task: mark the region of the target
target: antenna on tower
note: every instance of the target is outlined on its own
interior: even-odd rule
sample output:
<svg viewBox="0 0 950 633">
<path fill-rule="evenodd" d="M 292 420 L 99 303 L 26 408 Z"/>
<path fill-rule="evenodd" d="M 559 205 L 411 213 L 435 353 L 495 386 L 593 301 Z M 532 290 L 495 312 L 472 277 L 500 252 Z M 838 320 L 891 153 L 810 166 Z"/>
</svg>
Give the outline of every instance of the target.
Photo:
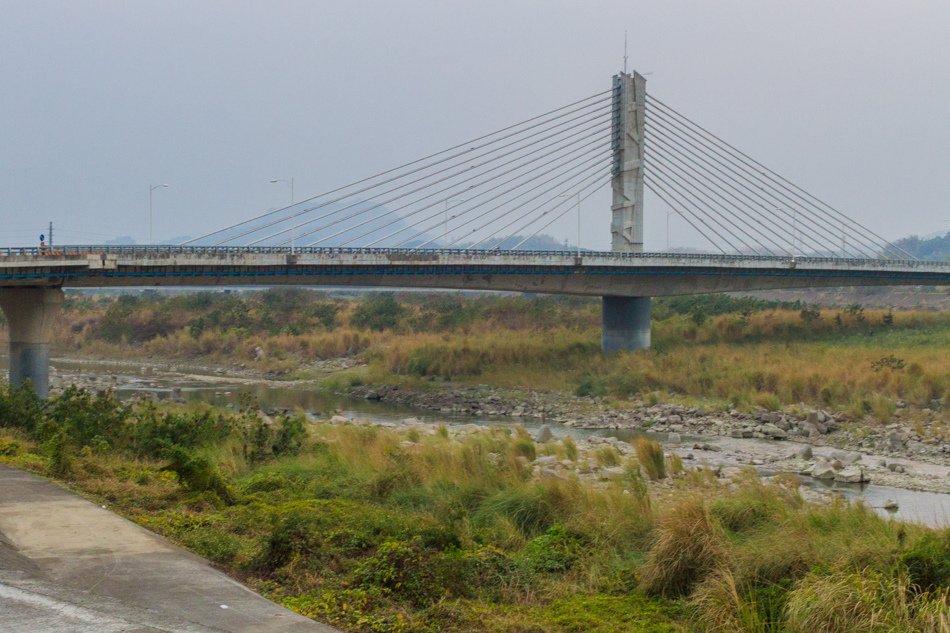
<svg viewBox="0 0 950 633">
<path fill-rule="evenodd" d="M 624 35 L 624 44 L 623 67 L 623 71 L 626 75 L 627 71 L 628 56 L 627 51 L 627 30 L 625 30 Z"/>
</svg>

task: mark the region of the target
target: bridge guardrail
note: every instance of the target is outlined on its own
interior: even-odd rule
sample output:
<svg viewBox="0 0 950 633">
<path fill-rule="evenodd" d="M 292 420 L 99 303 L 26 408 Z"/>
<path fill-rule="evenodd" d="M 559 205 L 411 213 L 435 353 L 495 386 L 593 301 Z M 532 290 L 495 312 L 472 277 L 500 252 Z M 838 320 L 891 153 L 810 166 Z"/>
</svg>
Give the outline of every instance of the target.
<svg viewBox="0 0 950 633">
<path fill-rule="evenodd" d="M 35 257 L 46 256 L 118 255 L 135 256 L 274 254 L 291 254 L 290 247 L 260 246 L 245 247 L 237 246 L 198 246 L 68 245 L 52 247 L 0 247 L 0 257 L 27 256 Z M 634 259 L 699 260 L 705 262 L 768 262 L 782 264 L 834 263 L 858 266 L 886 264 L 892 266 L 915 268 L 922 266 L 950 266 L 950 262 L 911 260 L 839 258 L 827 256 L 806 256 L 791 258 L 766 255 L 731 255 L 700 253 L 643 253 L 600 251 L 581 251 L 581 258 L 586 260 L 609 259 Z M 506 250 L 460 249 L 371 248 L 355 247 L 301 247 L 293 250 L 298 255 L 414 255 L 430 253 L 448 256 L 473 257 L 491 255 L 502 255 L 510 257 L 553 257 L 576 258 L 576 250 Z"/>
</svg>

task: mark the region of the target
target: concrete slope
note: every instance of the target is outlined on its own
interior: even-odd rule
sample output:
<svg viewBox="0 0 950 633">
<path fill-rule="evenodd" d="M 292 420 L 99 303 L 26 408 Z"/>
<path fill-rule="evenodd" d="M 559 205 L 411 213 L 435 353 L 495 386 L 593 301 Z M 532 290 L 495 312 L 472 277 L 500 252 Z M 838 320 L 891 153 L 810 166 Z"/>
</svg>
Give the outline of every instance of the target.
<svg viewBox="0 0 950 633">
<path fill-rule="evenodd" d="M 5 633 L 22 633 L 66 631 L 174 631 L 256 633 L 329 633 L 336 630 L 314 622 L 268 601 L 212 567 L 207 562 L 139 526 L 65 490 L 37 476 L 0 466 L 0 626 Z"/>
</svg>

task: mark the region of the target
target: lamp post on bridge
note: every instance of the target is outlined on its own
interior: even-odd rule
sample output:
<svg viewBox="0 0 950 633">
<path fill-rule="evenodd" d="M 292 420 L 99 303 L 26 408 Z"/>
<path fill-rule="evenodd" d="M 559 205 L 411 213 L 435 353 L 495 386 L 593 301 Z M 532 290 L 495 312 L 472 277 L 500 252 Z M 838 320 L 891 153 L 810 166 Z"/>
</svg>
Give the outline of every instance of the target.
<svg viewBox="0 0 950 633">
<path fill-rule="evenodd" d="M 164 188 L 168 188 L 169 184 L 160 184 L 156 185 L 150 185 L 149 194 L 148 224 L 148 244 L 149 246 L 153 245 L 153 193 L 155 189 Z"/>
<path fill-rule="evenodd" d="M 281 183 L 286 183 L 290 186 L 291 202 L 291 207 L 295 206 L 294 180 L 294 176 L 289 179 L 273 179 L 269 181 L 272 184 Z M 291 220 L 292 224 L 290 229 L 291 233 L 291 254 L 295 254 L 295 227 L 293 217 L 291 215 Z"/>
<path fill-rule="evenodd" d="M 670 252 L 671 248 L 670 231 L 670 220 L 671 216 L 679 212 L 672 210 L 667 212 L 666 218 L 666 222 L 667 252 Z"/>
<path fill-rule="evenodd" d="M 581 237 L 581 202 L 580 191 L 575 194 L 562 194 L 557 197 L 560 198 L 567 198 L 576 197 L 577 223 L 577 232 L 576 257 L 579 259 L 581 255 L 580 253 L 581 249 L 580 243 Z"/>
</svg>

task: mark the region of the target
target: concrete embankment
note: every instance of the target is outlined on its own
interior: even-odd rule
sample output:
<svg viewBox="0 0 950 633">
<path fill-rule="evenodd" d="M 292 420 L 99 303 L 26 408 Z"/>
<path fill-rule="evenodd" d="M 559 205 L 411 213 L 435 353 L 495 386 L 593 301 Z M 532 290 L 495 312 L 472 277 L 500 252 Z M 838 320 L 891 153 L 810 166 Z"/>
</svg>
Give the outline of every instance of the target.
<svg viewBox="0 0 950 633">
<path fill-rule="evenodd" d="M 212 567 L 208 563 L 140 527 L 37 476 L 0 466 L 0 611 L 4 633 L 108 632 L 115 631 L 140 632 L 165 631 L 259 633 L 330 633 L 336 630 L 314 622 L 267 600 Z"/>
</svg>

